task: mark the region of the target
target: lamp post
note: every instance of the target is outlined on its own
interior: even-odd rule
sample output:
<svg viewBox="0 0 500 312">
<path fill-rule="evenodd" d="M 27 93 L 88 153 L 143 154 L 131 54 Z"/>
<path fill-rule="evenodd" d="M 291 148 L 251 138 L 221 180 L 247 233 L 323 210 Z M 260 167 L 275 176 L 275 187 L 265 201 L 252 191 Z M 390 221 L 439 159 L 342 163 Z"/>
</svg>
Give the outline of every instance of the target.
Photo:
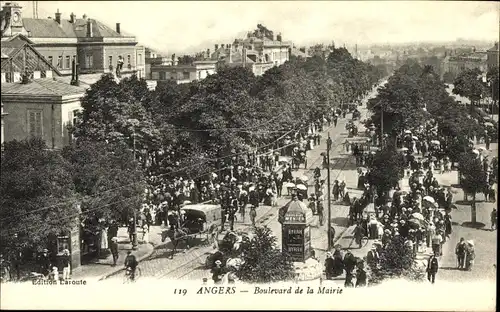
<svg viewBox="0 0 500 312">
<path fill-rule="evenodd" d="M 328 220 L 327 224 L 328 228 L 328 250 L 330 251 L 332 248 L 333 240 L 331 236 L 332 235 L 331 226 L 330 221 L 331 223 L 331 191 L 330 168 L 330 151 L 332 143 L 329 132 L 328 134 L 327 143 L 327 167 L 328 165 L 327 172 L 327 184 L 328 190 L 327 188 L 328 209 Z"/>
<path fill-rule="evenodd" d="M 137 238 L 137 216 L 135 206 L 133 209 L 133 223 L 132 244 L 132 250 L 137 250 L 138 243 Z M 136 165 L 136 143 L 135 136 L 136 136 L 135 129 L 136 124 L 137 126 L 138 120 L 136 119 L 130 119 L 129 121 L 132 125 L 132 134 L 133 148 L 133 152 L 134 168 Z"/>
</svg>

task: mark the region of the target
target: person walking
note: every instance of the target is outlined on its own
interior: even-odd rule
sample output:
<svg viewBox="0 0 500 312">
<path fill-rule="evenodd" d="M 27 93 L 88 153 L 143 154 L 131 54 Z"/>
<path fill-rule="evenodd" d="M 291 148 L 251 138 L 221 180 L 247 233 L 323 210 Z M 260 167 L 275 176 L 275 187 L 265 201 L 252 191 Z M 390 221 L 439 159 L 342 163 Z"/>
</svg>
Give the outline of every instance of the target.
<svg viewBox="0 0 500 312">
<path fill-rule="evenodd" d="M 71 265 L 70 257 L 68 248 L 63 251 L 63 255 L 61 258 L 61 264 L 63 269 L 63 273 L 62 278 L 64 281 L 70 279 Z"/>
<path fill-rule="evenodd" d="M 256 218 L 256 207 L 253 205 L 252 204 L 250 210 L 249 215 L 251 220 L 252 226 L 255 226 Z"/>
<path fill-rule="evenodd" d="M 457 257 L 457 268 L 459 269 L 463 269 L 464 267 L 465 260 L 466 254 L 466 247 L 467 249 L 466 243 L 464 238 L 462 237 L 459 242 L 459 244 L 458 242 L 455 249 L 455 253 Z"/>
<path fill-rule="evenodd" d="M 113 263 L 112 266 L 116 266 L 117 261 L 118 257 L 118 238 L 116 237 L 112 237 L 111 240 L 110 248 L 112 255 L 113 259 Z"/>
<path fill-rule="evenodd" d="M 496 229 L 497 229 L 497 212 L 496 208 L 493 208 L 493 209 L 490 216 L 491 222 L 491 229 L 492 231 Z"/>
<path fill-rule="evenodd" d="M 437 252 L 429 257 L 427 265 L 427 273 L 428 279 L 433 285 L 435 282 L 435 277 L 438 271 L 439 265 L 437 255 L 436 256 Z"/>
<path fill-rule="evenodd" d="M 334 261 L 333 256 L 331 252 L 327 252 L 326 254 L 325 265 L 325 271 L 326 279 L 329 280 L 333 279 L 334 273 Z"/>
<path fill-rule="evenodd" d="M 319 221 L 319 225 L 322 226 L 323 226 L 324 220 L 324 213 L 323 200 L 323 196 L 320 196 L 318 199 L 316 207 Z"/>
</svg>

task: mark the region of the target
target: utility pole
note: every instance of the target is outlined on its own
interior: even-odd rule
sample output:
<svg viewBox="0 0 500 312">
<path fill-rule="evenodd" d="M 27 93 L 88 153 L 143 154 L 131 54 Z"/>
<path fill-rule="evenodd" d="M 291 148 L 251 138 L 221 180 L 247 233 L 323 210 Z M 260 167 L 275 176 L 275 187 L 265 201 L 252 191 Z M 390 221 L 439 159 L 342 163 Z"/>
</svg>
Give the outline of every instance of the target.
<svg viewBox="0 0 500 312">
<path fill-rule="evenodd" d="M 138 243 L 137 238 L 137 216 L 135 206 L 133 209 L 133 221 L 134 225 L 133 230 L 132 248 L 133 250 L 137 250 Z M 134 168 L 136 165 L 136 153 L 135 134 L 135 124 L 132 129 L 133 143 L 133 152 Z"/>
<path fill-rule="evenodd" d="M 383 120 L 383 107 L 381 104 L 381 135 L 380 146 L 382 149 L 384 140 L 383 125 L 384 125 Z"/>
<path fill-rule="evenodd" d="M 332 248 L 333 240 L 331 236 L 332 235 L 331 226 L 331 187 L 330 170 L 331 172 L 330 163 L 330 151 L 332 143 L 329 132 L 328 134 L 327 145 L 327 164 L 328 168 L 327 169 L 327 185 L 328 213 L 328 217 L 327 221 L 328 231 L 328 250 L 329 252 Z"/>
</svg>

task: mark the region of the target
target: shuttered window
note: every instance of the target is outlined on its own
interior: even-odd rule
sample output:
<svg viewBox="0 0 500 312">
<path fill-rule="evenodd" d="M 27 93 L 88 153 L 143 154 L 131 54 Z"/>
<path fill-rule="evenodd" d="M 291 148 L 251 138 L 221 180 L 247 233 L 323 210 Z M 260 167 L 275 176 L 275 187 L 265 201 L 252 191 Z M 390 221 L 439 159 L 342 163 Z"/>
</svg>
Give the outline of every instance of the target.
<svg viewBox="0 0 500 312">
<path fill-rule="evenodd" d="M 30 136 L 35 137 L 40 137 L 43 135 L 42 128 L 42 111 L 40 110 L 29 110 L 28 113 L 28 132 Z"/>
</svg>

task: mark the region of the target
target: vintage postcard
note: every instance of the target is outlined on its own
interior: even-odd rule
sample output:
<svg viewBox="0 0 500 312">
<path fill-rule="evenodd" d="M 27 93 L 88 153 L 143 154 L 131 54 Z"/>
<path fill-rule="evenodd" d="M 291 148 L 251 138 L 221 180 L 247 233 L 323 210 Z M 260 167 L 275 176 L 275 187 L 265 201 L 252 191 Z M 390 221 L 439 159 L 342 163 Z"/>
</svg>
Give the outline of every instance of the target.
<svg viewBox="0 0 500 312">
<path fill-rule="evenodd" d="M 379 1 L 1 1 L 1 51 L 0 308 L 5 309 L 189 309 L 212 310 L 243 309 L 401 310 L 406 311 L 496 311 L 499 77 L 499 45 L 500 6 L 498 2 Z"/>
</svg>

